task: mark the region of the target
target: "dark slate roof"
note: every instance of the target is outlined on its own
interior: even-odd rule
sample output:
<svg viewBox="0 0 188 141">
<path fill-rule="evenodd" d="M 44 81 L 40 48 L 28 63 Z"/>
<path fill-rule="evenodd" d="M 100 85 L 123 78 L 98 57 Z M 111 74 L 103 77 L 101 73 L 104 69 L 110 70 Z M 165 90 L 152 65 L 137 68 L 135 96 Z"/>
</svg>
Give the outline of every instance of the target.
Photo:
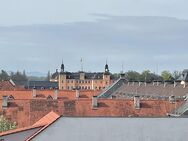
<svg viewBox="0 0 188 141">
<path fill-rule="evenodd" d="M 84 73 L 85 75 L 85 79 L 103 79 L 103 74 L 105 73 L 101 72 L 96 72 L 92 73 L 88 72 L 63 72 L 60 74 L 66 74 L 67 79 L 79 79 L 80 77 L 80 73 Z M 110 73 L 109 74 L 110 76 Z"/>
<path fill-rule="evenodd" d="M 31 89 L 35 87 L 37 89 L 38 89 L 45 88 L 43 89 L 57 88 L 58 87 L 58 83 L 57 82 L 43 81 L 15 81 L 15 84 L 18 86 L 20 86 Z"/>
<path fill-rule="evenodd" d="M 182 73 L 182 78 L 180 78 L 184 81 L 188 82 L 188 69 L 185 69 Z"/>
<path fill-rule="evenodd" d="M 55 140 L 76 141 L 74 140 L 83 141 L 126 141 L 124 140 L 131 141 L 186 141 L 188 137 L 187 131 L 188 129 L 187 123 L 188 125 L 188 120 L 184 118 L 105 118 L 91 117 L 87 118 L 71 117 L 62 117 L 47 128 L 42 132 L 36 135 L 32 140 L 34 141 L 43 140 L 48 141 Z"/>
<path fill-rule="evenodd" d="M 54 79 L 58 77 L 59 73 L 59 72 L 56 71 L 56 72 L 52 74 L 51 78 Z"/>
</svg>

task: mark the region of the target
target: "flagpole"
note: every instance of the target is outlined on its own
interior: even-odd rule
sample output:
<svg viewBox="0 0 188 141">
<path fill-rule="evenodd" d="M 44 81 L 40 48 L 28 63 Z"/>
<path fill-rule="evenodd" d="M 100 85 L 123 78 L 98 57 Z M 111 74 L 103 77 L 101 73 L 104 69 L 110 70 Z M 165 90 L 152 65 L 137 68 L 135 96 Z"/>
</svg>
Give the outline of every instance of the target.
<svg viewBox="0 0 188 141">
<path fill-rule="evenodd" d="M 83 71 L 83 59 L 81 58 L 80 62 L 81 60 L 81 71 Z"/>
</svg>

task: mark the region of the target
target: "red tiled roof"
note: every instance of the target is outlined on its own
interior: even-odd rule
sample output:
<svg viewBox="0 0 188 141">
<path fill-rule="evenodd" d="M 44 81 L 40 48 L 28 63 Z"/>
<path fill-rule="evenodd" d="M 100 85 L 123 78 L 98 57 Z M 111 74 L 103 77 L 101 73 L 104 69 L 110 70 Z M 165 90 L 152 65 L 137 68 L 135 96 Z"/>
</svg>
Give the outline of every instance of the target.
<svg viewBox="0 0 188 141">
<path fill-rule="evenodd" d="M 41 128 L 38 130 L 42 129 L 42 128 L 47 126 L 52 123 L 60 117 L 60 116 L 52 111 L 43 117 L 41 119 L 31 126 L 26 127 L 22 128 L 18 128 L 13 130 L 11 130 L 4 132 L 0 133 L 0 136 L 3 136 L 16 133 L 24 131 L 33 129 L 37 128 Z"/>
<path fill-rule="evenodd" d="M 42 125 L 47 125 L 53 122 L 60 117 L 59 115 L 52 111 L 38 121 L 32 126 L 36 126 L 39 125 L 37 126 Z"/>
<path fill-rule="evenodd" d="M 10 96 L 11 94 L 14 98 L 15 99 L 20 99 L 20 100 L 22 99 L 29 100 L 34 98 L 32 96 L 32 90 L 11 90 L 7 91 L 7 90 L 5 91 L 0 91 L 0 99 L 2 99 L 2 96 L 7 95 L 5 96 Z M 58 92 L 58 99 L 75 99 L 76 97 L 76 93 L 75 91 L 61 90 L 59 91 Z M 54 95 L 54 90 L 37 90 L 37 94 L 36 98 L 35 98 L 33 99 L 42 99 L 46 99 L 49 95 L 53 97 Z M 92 96 L 100 94 L 99 93 L 99 91 L 87 90 L 85 91 L 80 91 L 80 98 L 92 98 Z"/>
<path fill-rule="evenodd" d="M 50 95 L 53 97 L 54 91 L 52 90 L 42 90 L 37 92 L 37 94 L 44 95 L 44 98 L 38 97 L 32 100 L 32 91 L 0 91 L 0 100 L 4 94 L 11 95 L 15 98 L 10 101 L 7 109 L 4 111 L 0 105 L 0 115 L 1 114 L 5 115 L 8 119 L 12 121 L 16 121 L 19 127 L 25 127 L 33 125 L 35 123 L 50 112 L 53 111 L 59 115 L 72 116 L 102 116 L 127 117 L 131 116 L 136 117 L 165 117 L 167 113 L 173 112 L 175 108 L 180 106 L 184 101 L 177 100 L 175 105 L 171 103 L 167 100 L 141 100 L 141 109 L 137 110 L 133 107 L 134 103 L 132 99 L 98 99 L 98 106 L 96 109 L 92 109 L 92 101 L 91 97 L 94 95 L 97 95 L 98 91 L 81 91 L 79 100 L 76 97 L 76 91 L 59 91 L 58 100 L 47 100 L 46 97 Z M 2 99 L 0 103 L 2 106 Z M 40 121 L 41 123 L 44 121 Z"/>
<path fill-rule="evenodd" d="M 1 81 L 0 84 L 0 90 L 14 90 L 15 88 L 11 83 L 10 81 Z"/>
</svg>

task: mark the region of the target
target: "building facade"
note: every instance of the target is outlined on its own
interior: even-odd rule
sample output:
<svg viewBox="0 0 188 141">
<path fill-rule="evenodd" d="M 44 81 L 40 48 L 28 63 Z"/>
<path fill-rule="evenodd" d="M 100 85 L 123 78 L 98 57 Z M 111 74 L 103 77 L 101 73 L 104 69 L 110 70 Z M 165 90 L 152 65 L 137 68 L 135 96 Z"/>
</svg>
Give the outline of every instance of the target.
<svg viewBox="0 0 188 141">
<path fill-rule="evenodd" d="M 58 81 L 58 86 L 60 90 L 73 90 L 77 89 L 82 90 L 100 90 L 104 89 L 112 84 L 113 82 L 112 76 L 109 70 L 108 64 L 106 63 L 105 67 L 105 71 L 103 72 L 93 72 L 95 73 L 81 71 L 77 72 L 69 72 L 65 71 L 65 68 L 63 63 L 62 62 L 61 69 L 60 73 L 57 73 L 57 71 L 56 72 L 56 76 L 54 73 L 54 78 L 50 79 L 53 81 L 59 80 Z M 58 78 L 57 75 L 57 74 L 58 74 Z"/>
</svg>

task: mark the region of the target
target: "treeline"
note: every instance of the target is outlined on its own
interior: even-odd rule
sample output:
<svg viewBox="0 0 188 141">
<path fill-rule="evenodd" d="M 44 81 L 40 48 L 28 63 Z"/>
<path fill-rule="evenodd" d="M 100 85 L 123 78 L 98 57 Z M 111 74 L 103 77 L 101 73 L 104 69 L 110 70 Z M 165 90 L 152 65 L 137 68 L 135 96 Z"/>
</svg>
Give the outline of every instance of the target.
<svg viewBox="0 0 188 141">
<path fill-rule="evenodd" d="M 0 73 L 0 81 L 6 81 L 12 79 L 14 81 L 49 81 L 51 76 L 50 71 L 48 71 L 47 75 L 43 77 L 31 76 L 27 76 L 25 70 L 23 72 L 19 72 L 21 71 L 7 73 L 5 70 L 1 70 Z"/>
<path fill-rule="evenodd" d="M 169 71 L 162 71 L 160 75 L 153 73 L 149 70 L 145 70 L 141 73 L 134 71 L 129 71 L 125 73 L 126 80 L 127 78 L 130 81 L 144 81 L 148 82 L 157 81 L 174 81 L 178 80 L 181 76 L 182 72 L 176 71 L 172 72 L 172 73 Z M 120 76 L 120 74 L 114 74 L 114 78 L 115 76 L 116 78 Z"/>
<path fill-rule="evenodd" d="M 28 79 L 27 75 L 26 75 L 25 71 L 21 72 L 18 71 L 14 73 L 15 72 L 11 72 L 9 75 L 5 70 L 1 70 L 0 75 L 0 81 L 4 81 L 12 79 L 14 81 L 27 81 Z"/>
<path fill-rule="evenodd" d="M 178 71 L 175 71 L 171 73 L 170 71 L 162 71 L 160 75 L 153 73 L 149 70 L 145 70 L 141 73 L 134 71 L 129 71 L 125 73 L 125 77 L 130 81 L 144 81 L 148 82 L 157 81 L 174 81 L 178 80 L 181 76 L 182 73 Z M 32 80 L 41 81 L 45 81 L 43 80 L 49 81 L 51 75 L 49 71 L 48 72 L 46 77 L 41 77 L 27 76 L 25 72 L 26 71 L 21 72 L 19 71 L 15 72 L 11 72 L 9 75 L 5 70 L 1 70 L 0 73 L 0 81 L 3 81 L 12 79 L 14 81 L 25 81 Z M 120 76 L 119 72 L 118 74 L 116 73 L 117 74 L 113 74 L 114 78 L 119 78 Z"/>
<path fill-rule="evenodd" d="M 14 81 L 29 81 L 27 80 L 32 81 L 49 81 L 51 76 L 49 70 L 46 77 L 29 76 L 27 76 L 25 70 L 23 72 L 19 72 L 21 71 L 7 73 L 5 70 L 1 70 L 0 73 L 0 81 L 6 81 L 12 79 Z"/>
</svg>

